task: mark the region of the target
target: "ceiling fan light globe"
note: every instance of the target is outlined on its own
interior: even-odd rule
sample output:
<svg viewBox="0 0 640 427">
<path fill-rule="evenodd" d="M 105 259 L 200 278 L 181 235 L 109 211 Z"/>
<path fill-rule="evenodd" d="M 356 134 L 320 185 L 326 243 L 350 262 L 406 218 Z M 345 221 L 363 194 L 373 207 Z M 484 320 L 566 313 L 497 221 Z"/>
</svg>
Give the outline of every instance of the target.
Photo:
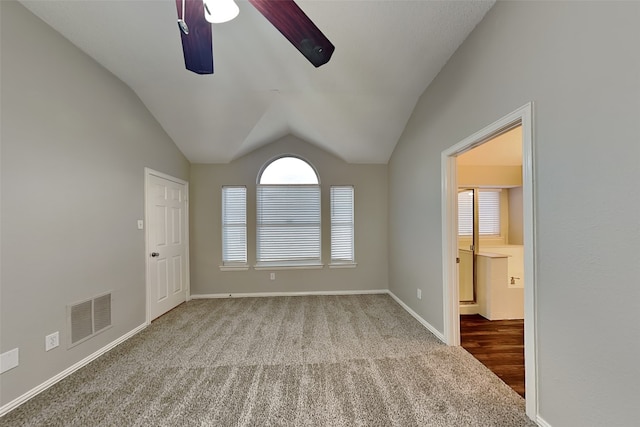
<svg viewBox="0 0 640 427">
<path fill-rule="evenodd" d="M 223 23 L 231 20 L 238 16 L 239 12 L 239 6 L 232 0 L 203 0 L 205 19 L 211 23 Z"/>
</svg>

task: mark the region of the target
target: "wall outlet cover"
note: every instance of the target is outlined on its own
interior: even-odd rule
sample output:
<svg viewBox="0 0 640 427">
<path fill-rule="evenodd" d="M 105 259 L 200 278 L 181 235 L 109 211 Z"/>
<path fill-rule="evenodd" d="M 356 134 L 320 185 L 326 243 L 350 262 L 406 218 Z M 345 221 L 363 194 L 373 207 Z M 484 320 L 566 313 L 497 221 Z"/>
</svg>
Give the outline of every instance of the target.
<svg viewBox="0 0 640 427">
<path fill-rule="evenodd" d="M 59 346 L 59 331 L 57 331 L 45 337 L 45 350 L 48 351 Z"/>
</svg>

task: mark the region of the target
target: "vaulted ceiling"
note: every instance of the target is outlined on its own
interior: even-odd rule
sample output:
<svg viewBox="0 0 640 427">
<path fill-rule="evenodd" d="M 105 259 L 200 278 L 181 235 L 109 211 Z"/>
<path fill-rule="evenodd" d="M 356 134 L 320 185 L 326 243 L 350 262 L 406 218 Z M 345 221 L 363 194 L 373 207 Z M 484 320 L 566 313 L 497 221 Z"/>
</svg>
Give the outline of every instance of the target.
<svg viewBox="0 0 640 427">
<path fill-rule="evenodd" d="M 55 0 L 41 1 L 21 0 L 25 6 L 128 85 L 134 91 L 189 160 L 194 163 L 225 163 L 291 133 L 352 163 L 386 163 L 390 156 L 420 96 L 458 47 L 492 6 L 495 1 L 351 0 L 297 0 L 300 6 L 337 48 L 329 63 L 315 69 L 247 0 L 239 0 L 240 14 L 234 21 L 213 25 L 214 75 L 197 75 L 185 70 L 174 0 L 143 1 Z"/>
</svg>

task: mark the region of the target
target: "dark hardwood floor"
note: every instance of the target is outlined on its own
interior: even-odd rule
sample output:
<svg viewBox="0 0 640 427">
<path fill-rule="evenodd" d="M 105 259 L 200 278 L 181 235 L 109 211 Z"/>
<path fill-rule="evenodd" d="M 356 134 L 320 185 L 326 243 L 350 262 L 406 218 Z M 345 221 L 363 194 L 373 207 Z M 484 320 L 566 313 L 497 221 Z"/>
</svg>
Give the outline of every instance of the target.
<svg viewBox="0 0 640 427">
<path fill-rule="evenodd" d="M 477 315 L 460 315 L 460 324 L 461 345 L 477 359 L 486 366 L 519 394 L 524 397 L 525 393 L 524 342 L 524 320 L 504 320 L 490 321 L 481 316 Z"/>
</svg>

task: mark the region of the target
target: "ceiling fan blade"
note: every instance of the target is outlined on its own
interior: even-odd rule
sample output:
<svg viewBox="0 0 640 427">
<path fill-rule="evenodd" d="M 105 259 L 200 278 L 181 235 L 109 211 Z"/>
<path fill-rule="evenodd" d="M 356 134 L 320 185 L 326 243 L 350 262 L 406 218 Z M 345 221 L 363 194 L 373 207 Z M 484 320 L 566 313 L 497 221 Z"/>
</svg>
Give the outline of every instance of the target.
<svg viewBox="0 0 640 427">
<path fill-rule="evenodd" d="M 188 34 L 183 30 L 183 26 L 179 24 L 179 28 L 182 44 L 185 63 L 185 68 L 198 74 L 213 74 L 212 28 L 210 23 L 205 19 L 203 2 L 202 0 L 175 0 L 179 19 L 183 20 L 188 28 Z M 184 1 L 184 17 L 183 14 L 183 1 Z"/>
<path fill-rule="evenodd" d="M 316 68 L 328 62 L 335 49 L 334 46 L 300 8 L 293 0 L 248 0 L 252 5 L 284 35 Z"/>
</svg>

